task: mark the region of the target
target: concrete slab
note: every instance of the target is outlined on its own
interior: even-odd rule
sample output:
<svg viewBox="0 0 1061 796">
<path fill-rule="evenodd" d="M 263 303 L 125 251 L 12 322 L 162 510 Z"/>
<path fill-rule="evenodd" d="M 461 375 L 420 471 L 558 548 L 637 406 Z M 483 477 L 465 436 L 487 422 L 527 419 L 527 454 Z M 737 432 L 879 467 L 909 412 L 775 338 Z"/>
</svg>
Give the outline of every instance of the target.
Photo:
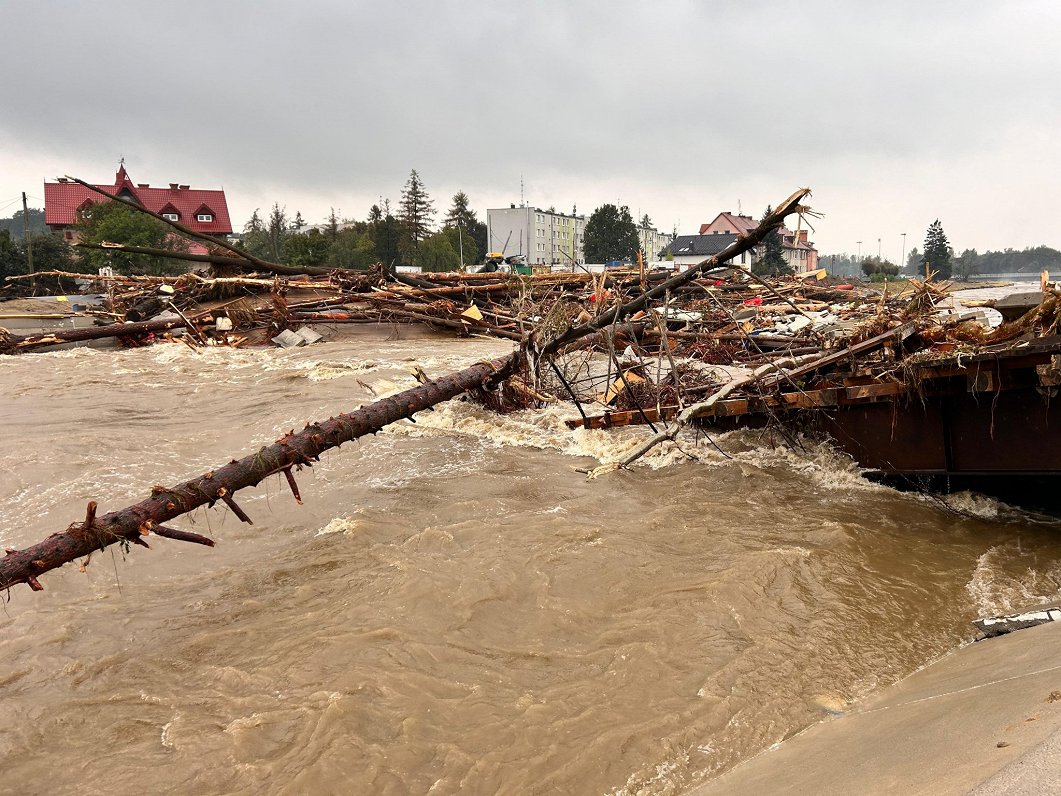
<svg viewBox="0 0 1061 796">
<path fill-rule="evenodd" d="M 1061 623 L 1054 622 L 963 647 L 840 716 L 814 726 L 690 792 L 696 796 L 723 794 L 1031 794 L 1061 793 Z"/>
</svg>

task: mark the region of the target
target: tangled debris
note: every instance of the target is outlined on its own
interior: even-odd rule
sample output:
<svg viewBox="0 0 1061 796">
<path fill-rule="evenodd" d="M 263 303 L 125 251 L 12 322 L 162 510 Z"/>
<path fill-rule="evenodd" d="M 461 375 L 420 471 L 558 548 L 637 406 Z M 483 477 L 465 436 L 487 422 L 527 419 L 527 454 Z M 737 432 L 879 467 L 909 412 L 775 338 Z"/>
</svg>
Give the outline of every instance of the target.
<svg viewBox="0 0 1061 796">
<path fill-rule="evenodd" d="M 642 423 L 652 426 L 654 436 L 596 474 L 626 466 L 691 423 L 755 417 L 778 423 L 786 413 L 923 393 L 931 382 L 964 373 L 967 361 L 999 356 L 1000 351 L 1033 350 L 1041 385 L 1054 391 L 1061 382 L 1061 356 L 1058 352 L 1059 292 L 1050 290 L 1023 314 L 992 329 L 981 307 L 970 312 L 956 305 L 945 284 L 911 279 L 911 290 L 894 295 L 823 280 L 824 273 L 773 279 L 760 278 L 728 262 L 756 245 L 792 213 L 808 214 L 805 188 L 790 196 L 753 231 L 722 252 L 686 271 L 658 270 L 516 274 L 398 274 L 379 264 L 373 270 L 292 274 L 290 267 L 239 257 L 239 250 L 202 256 L 213 272 L 175 277 L 91 277 L 86 289 L 104 295 L 101 305 L 80 311 L 102 322 L 97 326 L 21 336 L 0 329 L 0 353 L 14 354 L 57 343 L 111 336 L 134 345 L 173 339 L 179 329 L 183 343 L 208 346 L 268 344 L 283 333 L 348 323 L 417 323 L 462 335 L 490 336 L 519 342 L 518 349 L 505 358 L 472 367 L 282 437 L 272 446 L 173 488 L 155 486 L 149 499 L 98 518 L 92 503 L 84 520 L 38 544 L 0 558 L 0 589 L 24 582 L 38 590 L 40 574 L 113 543 L 145 545 L 150 533 L 206 544 L 208 540 L 162 525 L 199 506 L 222 501 L 245 523 L 251 520 L 235 503 L 234 492 L 281 473 L 301 503 L 292 470 L 311 465 L 323 451 L 464 392 L 500 412 L 571 400 L 580 416 L 570 427 L 601 428 Z M 34 280 L 78 278 L 82 275 L 36 274 Z"/>
</svg>

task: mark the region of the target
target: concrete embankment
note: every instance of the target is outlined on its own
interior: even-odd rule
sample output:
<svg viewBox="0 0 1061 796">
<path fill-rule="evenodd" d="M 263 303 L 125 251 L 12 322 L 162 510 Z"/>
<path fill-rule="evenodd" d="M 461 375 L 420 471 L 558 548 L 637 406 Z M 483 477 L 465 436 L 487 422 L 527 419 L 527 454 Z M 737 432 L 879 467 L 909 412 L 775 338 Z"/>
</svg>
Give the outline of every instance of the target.
<svg viewBox="0 0 1061 796">
<path fill-rule="evenodd" d="M 1054 622 L 965 646 L 838 717 L 816 725 L 691 792 L 697 796 L 720 794 L 1032 794 L 1061 793 L 1061 622 Z"/>
</svg>

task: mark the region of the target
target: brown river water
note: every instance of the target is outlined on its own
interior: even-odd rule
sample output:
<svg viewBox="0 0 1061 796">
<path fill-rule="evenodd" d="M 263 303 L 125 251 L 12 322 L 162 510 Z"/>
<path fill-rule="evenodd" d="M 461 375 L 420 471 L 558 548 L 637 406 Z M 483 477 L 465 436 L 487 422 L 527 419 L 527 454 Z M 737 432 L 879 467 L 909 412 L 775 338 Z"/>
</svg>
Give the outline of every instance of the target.
<svg viewBox="0 0 1061 796">
<path fill-rule="evenodd" d="M 677 794 L 921 667 L 972 637 L 971 618 L 1055 596 L 1061 586 L 1061 527 L 1056 523 L 968 493 L 942 502 L 869 484 L 848 459 L 819 444 L 797 451 L 770 448 L 748 431 L 718 437 L 722 451 L 687 438 L 681 446 L 701 458 L 692 462 L 673 449 L 651 455 L 632 470 L 589 480 L 575 471 L 617 457 L 647 430 L 567 431 L 570 407 L 498 417 L 470 403 L 452 402 L 327 455 L 300 479 L 305 505 L 297 506 L 278 477 L 239 495 L 253 527 L 215 507 L 171 523 L 215 537 L 214 550 L 152 537 L 153 549 L 96 553 L 83 574 L 73 564 L 43 577 L 44 593 L 14 588 L 0 613 L 0 791 L 22 793 Z M 177 482 L 252 451 L 284 432 L 413 385 L 414 364 L 435 376 L 510 349 L 500 342 L 347 337 L 299 350 L 203 350 L 172 344 L 124 352 L 86 349 L 0 358 L 0 542 L 21 548 L 82 518 L 89 499 L 108 512 L 144 498 L 153 484 Z"/>
</svg>

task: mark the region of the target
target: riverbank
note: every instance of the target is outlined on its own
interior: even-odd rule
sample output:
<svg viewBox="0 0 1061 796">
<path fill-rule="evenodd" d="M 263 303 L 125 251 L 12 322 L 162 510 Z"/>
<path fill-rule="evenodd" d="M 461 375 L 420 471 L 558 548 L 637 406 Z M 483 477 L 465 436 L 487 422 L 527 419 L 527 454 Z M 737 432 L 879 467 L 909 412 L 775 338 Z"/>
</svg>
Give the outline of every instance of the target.
<svg viewBox="0 0 1061 796">
<path fill-rule="evenodd" d="M 1061 622 L 1048 624 L 964 646 L 849 711 L 818 724 L 770 749 L 692 792 L 696 796 L 720 794 L 1026 794 L 1056 792 L 1061 754 Z"/>
</svg>

